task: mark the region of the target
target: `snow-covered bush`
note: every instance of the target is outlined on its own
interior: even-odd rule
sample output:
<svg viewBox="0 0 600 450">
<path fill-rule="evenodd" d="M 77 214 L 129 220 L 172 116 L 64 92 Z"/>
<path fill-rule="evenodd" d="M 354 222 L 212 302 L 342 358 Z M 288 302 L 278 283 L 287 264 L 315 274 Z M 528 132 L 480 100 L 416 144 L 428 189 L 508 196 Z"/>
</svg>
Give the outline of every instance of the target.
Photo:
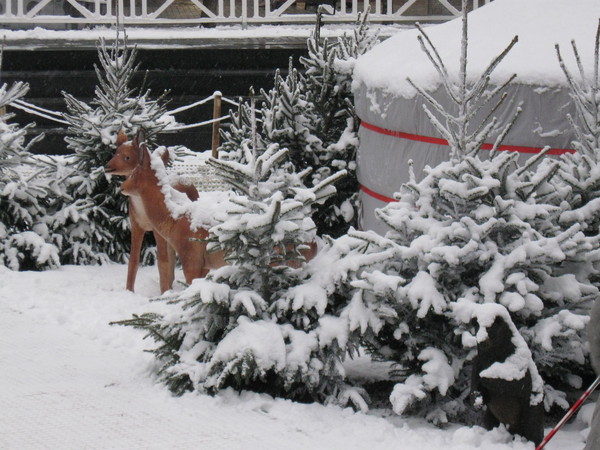
<svg viewBox="0 0 600 450">
<path fill-rule="evenodd" d="M 598 236 L 600 232 L 600 81 L 599 71 L 600 29 L 599 23 L 595 43 L 594 74 L 586 74 L 583 69 L 575 42 L 571 42 L 579 73 L 579 80 L 574 76 L 565 64 L 558 45 L 556 47 L 559 62 L 562 68 L 571 91 L 571 96 L 576 107 L 576 117 L 566 116 L 575 133 L 576 138 L 573 143 L 576 153 L 566 154 L 561 157 L 556 185 L 557 198 L 556 202 L 560 204 L 563 211 L 559 219 L 562 226 L 566 227 L 578 223 L 586 234 L 590 236 Z M 595 281 L 600 283 L 600 278 Z"/>
<path fill-rule="evenodd" d="M 553 170 L 534 172 L 516 166 L 516 154 L 504 152 L 489 160 L 467 157 L 458 163 L 447 162 L 428 170 L 423 181 L 409 183 L 397 202 L 380 209 L 379 216 L 393 229 L 384 238 L 368 233 L 353 233 L 369 244 L 370 252 L 391 255 L 388 261 L 360 274 L 354 285 L 361 291 L 352 298 L 364 310 L 383 303 L 394 309 L 395 314 L 384 318 L 385 325 L 376 331 L 371 349 L 399 363 L 412 375 L 395 389 L 392 399 L 396 413 L 418 409 L 433 420 L 445 421 L 447 416 L 457 418 L 467 413 L 470 375 L 469 361 L 474 357 L 480 318 L 474 306 L 469 307 L 473 314 L 464 314 L 465 306 L 493 303 L 502 307 L 528 346 L 538 370 L 547 383 L 547 406 L 563 401 L 554 394 L 556 390 L 578 388 L 586 369 L 583 330 L 587 321 L 584 302 L 599 293 L 590 283 L 569 273 L 569 265 L 585 260 L 594 244 L 575 225 L 563 231 L 556 224 L 558 207 L 538 200 Z"/>
<path fill-rule="evenodd" d="M 337 340 L 339 324 L 332 312 L 325 292 L 310 289 L 306 282 L 305 258 L 314 252 L 316 228 L 309 214 L 312 205 L 322 201 L 335 192 L 332 183 L 343 176 L 343 172 L 337 173 L 310 188 L 304 187 L 302 178 L 308 173 L 294 174 L 285 162 L 288 151 L 272 144 L 263 152 L 253 151 L 247 141 L 243 146 L 245 164 L 233 161 L 209 160 L 221 175 L 232 183 L 238 192 L 222 205 L 215 219 L 219 223 L 210 230 L 209 251 L 224 251 L 228 265 L 210 272 L 205 279 L 197 279 L 183 292 L 167 299 L 172 305 L 172 313 L 164 316 L 147 314 L 120 323 L 145 329 L 159 345 L 154 351 L 160 364 L 159 375 L 175 393 L 181 393 L 190 388 L 212 393 L 226 387 L 255 390 L 301 400 L 316 400 L 337 399 L 354 392 L 343 389 L 343 370 L 341 364 L 346 352 L 346 341 Z"/>
<path fill-rule="evenodd" d="M 353 34 L 343 36 L 334 42 L 322 41 L 318 36 L 318 29 L 308 41 L 308 56 L 300 59 L 303 71 L 294 68 L 291 60 L 287 76 L 276 73 L 273 88 L 267 92 L 260 91 L 264 100 L 260 108 L 261 119 L 256 142 L 262 149 L 273 143 L 289 150 L 290 160 L 298 172 L 309 166 L 313 169 L 313 183 L 316 184 L 339 170 L 346 170 L 349 175 L 337 185 L 337 192 L 313 213 L 320 234 L 340 236 L 352 225 L 356 224 L 358 183 L 355 175 L 358 121 L 355 117 L 350 86 L 353 67 L 357 57 L 371 48 L 377 40 L 377 35 L 369 30 L 367 23 L 369 14 L 365 14 L 357 23 Z M 242 158 L 241 142 L 253 138 L 252 105 L 241 101 L 236 112 L 232 113 L 232 122 L 228 131 L 222 131 L 223 139 L 222 152 L 227 159 Z"/>
<path fill-rule="evenodd" d="M 396 196 L 397 200 L 377 212 L 378 217 L 392 229 L 383 237 L 370 233 L 351 231 L 349 237 L 337 240 L 331 248 L 353 246 L 346 254 L 354 261 L 362 261 L 360 269 L 350 272 L 350 284 L 355 290 L 341 317 L 348 317 L 349 333 L 362 335 L 365 345 L 379 357 L 397 362 L 407 377 L 394 388 L 391 398 L 396 413 L 418 413 L 437 423 L 457 419 L 468 420 L 472 410 L 468 402 L 472 375 L 509 380 L 531 379 L 530 406 L 535 407 L 544 399 L 546 409 L 555 404 L 565 407 L 564 391 L 580 387 L 582 377 L 589 374 L 583 332 L 587 319 L 588 302 L 598 294 L 587 273 L 578 269 L 585 263 L 591 268 L 598 261 L 597 240 L 584 234 L 579 224 L 559 224 L 561 209 L 556 203 L 555 187 L 552 183 L 558 169 L 557 161 L 540 163 L 543 153 L 519 166 L 516 153 L 495 151 L 513 122 L 502 125 L 489 115 L 476 123 L 477 113 L 487 108 L 494 111 L 502 100 L 501 87 L 489 87 L 489 75 L 514 43 L 516 39 L 489 66 L 479 79 L 470 84 L 467 75 L 467 21 L 464 13 L 460 71 L 457 83 L 451 79 L 433 44 L 422 29 L 421 44 L 440 75 L 446 93 L 455 103 L 454 113 L 449 113 L 426 91 L 413 83 L 427 102 L 425 109 L 430 119 L 451 147 L 451 160 L 432 168 L 427 168 L 420 182 L 413 177 Z M 478 347 L 495 317 L 503 317 L 513 334 L 513 355 L 506 358 L 503 369 L 471 374 Z M 480 153 L 482 144 L 496 133 L 495 148 L 484 158 Z M 365 265 L 370 254 L 374 264 Z M 359 249 L 364 253 L 358 260 L 356 256 Z M 491 315 L 488 304 L 496 305 Z"/>
<path fill-rule="evenodd" d="M 36 270 L 52 268 L 59 266 L 59 249 L 54 244 L 51 231 L 44 221 L 47 214 L 47 207 L 53 197 L 43 179 L 47 169 L 34 159 L 28 149 L 44 136 L 35 137 L 27 142 L 26 133 L 33 123 L 22 128 L 10 121 L 14 114 L 0 114 L 0 263 L 14 270 Z M 0 108 L 4 108 L 25 95 L 30 88 L 26 83 L 17 82 L 10 86 L 5 84 L 0 87 Z"/>
<path fill-rule="evenodd" d="M 73 173 L 67 179 L 68 197 L 90 204 L 86 221 L 65 224 L 63 240 L 74 244 L 64 252 L 66 260 L 72 263 L 92 263 L 110 260 L 123 262 L 127 259 L 130 237 L 127 216 L 127 200 L 119 191 L 120 180 L 106 178 L 103 168 L 114 154 L 117 134 L 121 130 L 132 137 L 141 127 L 145 130 L 149 142 L 153 143 L 158 132 L 166 126 L 161 119 L 165 112 L 163 96 L 156 100 L 150 99 L 150 92 L 131 87 L 139 67 L 136 61 L 137 49 L 127 49 L 127 43 L 118 37 L 110 48 L 102 39 L 98 46 L 98 55 L 101 67 L 96 67 L 98 82 L 95 91 L 95 98 L 88 104 L 63 91 L 68 112 L 65 116 L 69 124 L 69 135 L 65 138 L 68 148 L 74 152 Z M 146 258 L 151 257 L 151 253 L 146 253 Z"/>
</svg>

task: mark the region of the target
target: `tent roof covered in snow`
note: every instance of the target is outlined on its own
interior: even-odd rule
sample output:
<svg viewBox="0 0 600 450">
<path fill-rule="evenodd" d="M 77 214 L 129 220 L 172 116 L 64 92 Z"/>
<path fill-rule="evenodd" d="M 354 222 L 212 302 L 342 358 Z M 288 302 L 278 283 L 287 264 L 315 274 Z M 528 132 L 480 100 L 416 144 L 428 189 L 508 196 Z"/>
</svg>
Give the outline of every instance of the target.
<svg viewBox="0 0 600 450">
<path fill-rule="evenodd" d="M 600 17 L 600 0 L 495 0 L 468 14 L 468 51 L 467 80 L 475 82 L 493 59 L 501 53 L 516 35 L 518 42 L 491 74 L 491 83 L 501 85 L 516 73 L 516 78 L 506 89 L 509 99 L 495 114 L 501 122 L 511 117 L 517 106 L 521 105 L 523 113 L 504 141 L 508 149 L 523 153 L 523 159 L 547 145 L 551 146 L 555 155 L 570 149 L 574 137 L 565 115 L 576 115 L 566 85 L 566 80 L 557 60 L 555 44 L 559 44 L 567 66 L 578 78 L 578 72 L 570 42 L 575 40 L 587 77 L 591 79 L 593 72 L 595 35 Z M 423 167 L 436 165 L 449 158 L 449 150 L 423 111 L 424 100 L 410 84 L 408 78 L 431 94 L 451 111 L 452 107 L 441 85 L 441 78 L 417 40 L 418 30 L 410 29 L 401 32 L 376 46 L 356 62 L 353 86 L 358 116 L 362 119 L 358 165 L 363 205 L 362 228 L 384 231 L 383 225 L 376 220 L 373 211 L 391 198 L 409 178 L 408 161 L 412 159 L 416 177 L 420 177 Z M 443 24 L 426 27 L 426 32 L 436 47 L 451 77 L 458 78 L 462 20 L 458 18 Z"/>
</svg>

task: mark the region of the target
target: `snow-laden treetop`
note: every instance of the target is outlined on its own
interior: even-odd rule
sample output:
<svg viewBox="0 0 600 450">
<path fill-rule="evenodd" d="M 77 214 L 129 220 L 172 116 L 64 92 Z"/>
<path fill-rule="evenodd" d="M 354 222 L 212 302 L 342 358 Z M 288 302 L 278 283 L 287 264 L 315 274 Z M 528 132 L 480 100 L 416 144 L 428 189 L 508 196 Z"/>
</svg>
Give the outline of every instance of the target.
<svg viewBox="0 0 600 450">
<path fill-rule="evenodd" d="M 594 38 L 600 14 L 600 0 L 496 0 L 487 5 L 469 13 L 468 77 L 473 80 L 480 76 L 489 64 L 510 42 L 516 34 L 520 40 L 491 75 L 492 82 L 503 83 L 513 74 L 517 74 L 516 83 L 545 86 L 562 86 L 566 84 L 565 77 L 559 66 L 554 45 L 559 44 L 565 56 L 568 67 L 576 67 L 572 54 L 570 41 L 575 38 L 587 76 L 592 76 Z M 415 95 L 416 91 L 407 81 L 407 76 L 428 90 L 434 90 L 441 84 L 441 79 L 417 41 L 418 29 L 409 29 L 401 32 L 378 45 L 358 59 L 354 74 L 354 87 L 363 82 L 368 89 L 380 89 L 392 94 L 409 98 Z M 425 28 L 451 74 L 457 76 L 460 58 L 461 18 Z"/>
</svg>

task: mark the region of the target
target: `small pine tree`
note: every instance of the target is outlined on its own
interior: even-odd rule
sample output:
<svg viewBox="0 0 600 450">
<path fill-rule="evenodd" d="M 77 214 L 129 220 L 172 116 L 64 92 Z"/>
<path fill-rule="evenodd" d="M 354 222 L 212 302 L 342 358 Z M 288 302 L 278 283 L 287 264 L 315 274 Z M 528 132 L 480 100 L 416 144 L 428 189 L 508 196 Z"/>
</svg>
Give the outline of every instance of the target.
<svg viewBox="0 0 600 450">
<path fill-rule="evenodd" d="M 313 215 L 320 235 L 324 233 L 338 237 L 356 222 L 358 183 L 355 176 L 358 120 L 355 116 L 350 88 L 352 70 L 356 58 L 373 46 L 377 39 L 377 34 L 369 32 L 367 13 L 358 22 L 353 35 L 342 37 L 334 43 L 322 42 L 317 29 L 308 41 L 308 56 L 300 59 L 304 73 L 294 68 L 291 61 L 286 77 L 277 71 L 273 88 L 267 92 L 261 91 L 264 101 L 260 109 L 261 118 L 257 142 L 258 147 L 264 148 L 273 143 L 289 150 L 292 163 L 298 171 L 310 166 L 313 170 L 313 183 L 317 184 L 339 170 L 346 170 L 349 175 L 337 185 L 337 193 L 315 211 Z M 226 160 L 244 156 L 239 153 L 241 141 L 252 138 L 252 111 L 248 103 L 240 103 L 237 113 L 232 113 L 231 129 L 222 131 L 223 141 L 222 149 Z"/>
<path fill-rule="evenodd" d="M 72 198 L 85 201 L 92 206 L 87 215 L 89 222 L 86 229 L 82 223 L 72 224 L 78 231 L 74 234 L 68 226 L 64 240 L 77 239 L 63 254 L 70 263 L 86 263 L 110 260 L 122 262 L 127 259 L 129 244 L 129 226 L 127 218 L 126 198 L 119 193 L 119 181 L 105 177 L 103 169 L 114 153 L 117 134 L 123 129 L 127 135 L 133 135 L 142 127 L 151 143 L 155 140 L 158 132 L 166 125 L 159 120 L 165 112 L 164 95 L 156 100 L 151 100 L 149 91 L 144 92 L 132 87 L 133 79 L 139 68 L 136 49 L 128 49 L 126 39 L 121 40 L 118 35 L 110 49 L 102 39 L 97 47 L 101 67 L 95 66 L 98 82 L 95 91 L 95 98 L 88 104 L 63 91 L 68 111 L 65 117 L 69 124 L 69 136 L 65 139 L 69 149 L 74 152 L 74 172 L 69 181 L 69 193 Z M 72 252 L 75 247 L 87 251 Z"/>
<path fill-rule="evenodd" d="M 251 87 L 250 92 L 250 103 L 244 101 L 240 97 L 236 112 L 230 111 L 231 120 L 228 129 L 220 128 L 220 133 L 222 137 L 222 144 L 220 148 L 220 155 L 221 159 L 241 162 L 245 162 L 244 157 L 243 146 L 246 141 L 252 137 L 255 139 L 254 147 L 263 149 L 267 146 L 262 140 L 262 136 L 253 131 L 253 127 L 256 127 L 256 122 L 255 98 L 254 91 Z"/>
<path fill-rule="evenodd" d="M 51 194 L 40 178 L 44 178 L 45 168 L 34 160 L 28 149 L 44 136 L 38 136 L 26 142 L 27 131 L 33 124 L 20 128 L 17 124 L 9 123 L 14 114 L 0 114 L 0 263 L 14 270 L 40 270 L 54 268 L 60 265 L 58 248 L 53 243 L 51 233 L 44 221 Z M 0 87 L 0 108 L 4 108 L 26 95 L 29 89 L 28 84 L 18 82 L 9 87 L 6 83 Z"/>
<path fill-rule="evenodd" d="M 345 354 L 345 342 L 335 339 L 331 330 L 335 318 L 328 309 L 326 297 L 313 298 L 310 292 L 299 287 L 306 276 L 303 253 L 309 243 L 315 239 L 315 225 L 307 213 L 313 203 L 322 201 L 334 192 L 333 182 L 345 174 L 338 173 L 311 188 L 304 187 L 301 174 L 290 173 L 286 150 L 272 144 L 262 153 L 254 151 L 246 141 L 243 148 L 245 162 L 208 160 L 224 178 L 229 179 L 239 192 L 223 205 L 222 214 L 216 217 L 218 224 L 210 230 L 209 249 L 225 252 L 229 265 L 209 273 L 205 279 L 197 280 L 184 292 L 168 299 L 175 311 L 168 316 L 144 315 L 119 323 L 145 329 L 159 345 L 154 351 L 160 363 L 159 375 L 175 393 L 181 393 L 191 388 L 212 393 L 226 387 L 254 390 L 301 400 L 323 400 L 337 396 L 343 387 L 343 374 L 340 363 Z M 313 304 L 305 310 L 298 306 L 303 302 Z"/>
<path fill-rule="evenodd" d="M 488 138 L 498 131 L 498 119 L 492 115 L 506 99 L 506 93 L 498 96 L 516 75 L 512 76 L 502 84 L 490 88 L 490 75 L 518 41 L 518 36 L 514 37 L 504 51 L 494 58 L 475 83 L 468 83 L 467 74 L 468 20 L 466 10 L 466 4 L 463 0 L 462 30 L 461 49 L 458 82 L 453 82 L 439 53 L 423 28 L 417 23 L 420 34 L 418 38 L 422 49 L 426 54 L 441 78 L 444 91 L 454 107 L 455 114 L 450 113 L 446 107 L 425 90 L 409 78 L 408 81 L 427 102 L 423 107 L 426 114 L 439 133 L 447 140 L 451 150 L 450 159 L 456 161 L 468 156 L 477 155 Z M 521 109 L 518 108 L 513 116 L 497 136 L 491 153 L 492 157 L 518 116 Z"/>
<path fill-rule="evenodd" d="M 353 96 L 351 88 L 353 69 L 357 58 L 372 48 L 378 40 L 378 34 L 371 31 L 368 25 L 369 16 L 368 11 L 359 17 L 352 34 L 346 34 L 330 44 L 326 38 L 322 43 L 317 29 L 308 41 L 308 57 L 299 59 L 305 70 L 307 100 L 314 105 L 314 112 L 318 119 L 315 125 L 315 135 L 323 142 L 318 154 L 319 163 L 315 168 L 314 182 L 318 182 L 322 178 L 343 168 L 349 175 L 336 186 L 337 193 L 315 212 L 314 218 L 320 232 L 337 238 L 345 233 L 349 227 L 357 225 L 359 184 L 356 175 L 356 156 L 358 145 L 358 132 L 359 120 L 354 111 Z"/>
<path fill-rule="evenodd" d="M 394 316 L 385 315 L 380 329 L 371 333 L 376 337 L 369 347 L 380 355 L 398 362 L 410 376 L 396 388 L 392 401 L 397 412 L 419 412 L 432 420 L 463 419 L 469 416 L 469 407 L 463 402 L 469 395 L 469 362 L 474 356 L 475 340 L 467 337 L 477 335 L 478 329 L 470 320 L 486 321 L 477 315 L 479 309 L 469 306 L 473 314 L 465 318 L 459 313 L 460 305 L 497 304 L 503 308 L 529 349 L 536 368 L 545 380 L 546 407 L 556 404 L 565 407 L 563 391 L 575 389 L 587 373 L 583 332 L 587 318 L 585 313 L 586 303 L 599 292 L 588 281 L 571 275 L 568 268 L 586 259 L 594 244 L 581 233 L 576 225 L 564 231 L 556 226 L 557 207 L 539 200 L 556 168 L 551 167 L 535 172 L 516 167 L 516 154 L 502 153 L 488 161 L 469 156 L 459 163 L 447 162 L 428 170 L 422 182 L 407 184 L 397 203 L 390 204 L 378 212 L 379 217 L 393 229 L 383 238 L 367 233 L 353 234 L 369 243 L 371 252 L 390 255 L 388 262 L 374 267 L 359 276 L 361 293 L 353 298 L 356 310 L 380 310 L 382 304 L 395 309 Z M 539 383 L 536 401 L 540 400 L 542 387 Z"/>
<path fill-rule="evenodd" d="M 600 232 L 600 203 L 598 199 L 600 195 L 600 78 L 599 74 L 600 28 L 599 22 L 595 40 L 594 71 L 590 79 L 585 72 L 575 42 L 571 43 L 579 73 L 579 80 L 576 80 L 565 64 L 558 45 L 556 49 L 559 62 L 568 83 L 573 101 L 576 107 L 576 117 L 566 115 L 575 133 L 576 138 L 573 143 L 576 153 L 562 155 L 556 186 L 557 197 L 556 202 L 562 205 L 563 211 L 560 217 L 560 223 L 566 227 L 579 223 L 586 235 L 597 236 Z"/>
<path fill-rule="evenodd" d="M 294 67 L 290 58 L 288 75 L 284 78 L 278 69 L 275 75 L 275 86 L 268 92 L 260 91 L 265 99 L 262 108 L 262 124 L 261 133 L 265 142 L 278 144 L 282 148 L 287 148 L 289 152 L 289 158 L 294 167 L 298 171 L 308 167 L 314 168 L 319 163 L 318 154 L 322 146 L 322 141 L 315 135 L 315 125 L 319 119 L 314 112 L 314 105 L 308 100 L 304 87 L 306 83 L 303 75 Z"/>
<path fill-rule="evenodd" d="M 471 413 L 466 401 L 469 397 L 471 361 L 477 353 L 476 349 L 496 317 L 502 318 L 513 334 L 514 354 L 506 360 L 505 369 L 494 373 L 498 379 L 519 380 L 530 375 L 532 382 L 531 405 L 539 405 L 543 398 L 547 409 L 556 404 L 566 408 L 564 391 L 579 388 L 583 377 L 589 375 L 583 334 L 588 303 L 598 292 L 585 273 L 573 272 L 584 261 L 596 264 L 595 241 L 583 234 L 578 224 L 562 228 L 558 224 L 560 209 L 556 205 L 552 181 L 558 169 L 558 163 L 539 164 L 545 153 L 534 156 L 522 166 L 517 165 L 517 153 L 495 152 L 513 122 L 502 128 L 488 160 L 478 156 L 481 145 L 499 124 L 488 114 L 482 122 L 474 123 L 477 113 L 501 92 L 499 87 L 486 91 L 490 73 L 511 47 L 495 58 L 479 80 L 471 85 L 466 80 L 467 31 L 466 4 L 463 0 L 463 34 L 459 83 L 452 83 L 438 52 L 423 31 L 420 42 L 441 76 L 446 92 L 456 105 L 457 115 L 450 114 L 429 94 L 413 83 L 429 104 L 424 107 L 430 119 L 451 145 L 451 160 L 426 170 L 423 180 L 417 182 L 414 176 L 397 195 L 398 202 L 391 203 L 376 213 L 391 229 L 384 238 L 371 233 L 351 232 L 350 237 L 361 241 L 365 252 L 373 255 L 373 264 L 356 273 L 351 285 L 356 289 L 344 313 L 348 318 L 350 332 L 363 335 L 368 348 L 381 357 L 397 362 L 406 374 L 405 380 L 397 384 L 391 396 L 396 413 L 415 412 L 437 423 L 450 419 L 467 420 Z M 479 378 L 490 376 L 486 371 L 480 371 Z M 493 112 L 503 97 L 490 108 Z"/>
</svg>

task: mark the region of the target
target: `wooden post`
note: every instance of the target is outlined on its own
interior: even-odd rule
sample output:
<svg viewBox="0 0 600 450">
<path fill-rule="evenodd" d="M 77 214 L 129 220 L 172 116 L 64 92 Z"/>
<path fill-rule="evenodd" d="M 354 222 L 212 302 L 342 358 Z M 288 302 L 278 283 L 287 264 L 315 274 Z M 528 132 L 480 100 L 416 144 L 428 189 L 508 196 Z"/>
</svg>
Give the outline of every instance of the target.
<svg viewBox="0 0 600 450">
<path fill-rule="evenodd" d="M 218 121 L 213 122 L 212 131 L 212 154 L 211 154 L 213 158 L 218 158 L 218 149 L 220 141 L 219 128 L 220 130 L 220 121 L 216 120 Z M 213 119 L 218 119 L 221 115 L 221 99 L 222 95 L 220 91 L 215 91 L 213 95 L 214 96 L 213 115 Z"/>
</svg>

